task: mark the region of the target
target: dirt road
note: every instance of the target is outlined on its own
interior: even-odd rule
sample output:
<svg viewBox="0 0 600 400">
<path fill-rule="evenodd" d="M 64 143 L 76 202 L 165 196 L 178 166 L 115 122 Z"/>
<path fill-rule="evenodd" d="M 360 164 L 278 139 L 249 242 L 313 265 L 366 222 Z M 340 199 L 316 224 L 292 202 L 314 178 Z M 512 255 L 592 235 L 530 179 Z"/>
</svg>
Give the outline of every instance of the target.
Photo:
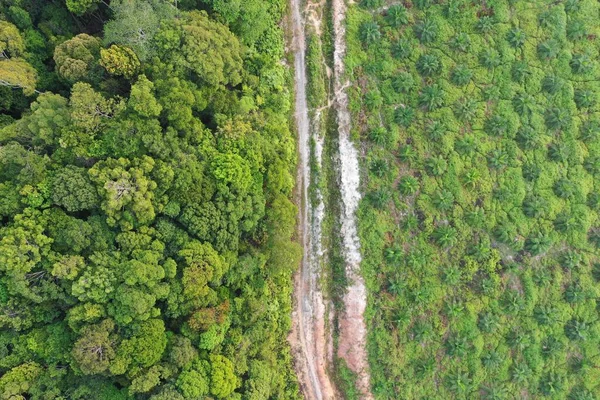
<svg viewBox="0 0 600 400">
<path fill-rule="evenodd" d="M 348 97 L 345 90 L 348 86 L 345 70 L 344 58 L 346 54 L 346 34 L 345 25 L 346 5 L 345 0 L 332 0 L 332 13 L 334 33 L 334 64 L 333 68 L 335 101 L 334 105 L 336 109 L 339 139 L 340 177 L 340 190 L 342 202 L 341 229 L 345 262 L 345 271 L 349 284 L 343 298 L 344 308 L 338 317 L 339 336 L 337 353 L 339 357 L 344 359 L 349 368 L 356 374 L 357 379 L 356 384 L 360 392 L 361 399 L 369 400 L 373 398 L 370 389 L 370 376 L 366 343 L 367 333 L 364 319 L 367 297 L 365 283 L 360 273 L 361 254 L 356 222 L 356 213 L 361 196 L 359 190 L 360 174 L 357 150 L 350 139 L 351 116 L 348 107 Z"/>
<path fill-rule="evenodd" d="M 306 94 L 305 36 L 303 19 L 300 10 L 300 0 L 291 0 L 295 66 L 295 106 L 295 113 L 298 133 L 299 163 L 297 182 L 300 193 L 299 226 L 303 248 L 303 257 L 301 266 L 295 277 L 295 293 L 292 332 L 289 339 L 295 356 L 295 366 L 304 397 L 310 400 L 327 400 L 339 398 L 327 372 L 328 365 L 332 362 L 333 352 L 331 337 L 326 325 L 326 304 L 319 283 L 321 267 L 321 240 L 322 204 L 314 205 L 309 202 L 308 193 L 310 182 L 310 127 Z"/>
<path fill-rule="evenodd" d="M 328 373 L 331 369 L 334 354 L 332 334 L 333 304 L 324 298 L 319 284 L 323 269 L 322 226 L 324 215 L 324 207 L 318 186 L 314 188 L 317 200 L 309 201 L 308 194 L 311 182 L 310 141 L 314 140 L 316 153 L 313 157 L 319 169 L 322 141 L 315 129 L 311 129 L 306 96 L 305 23 L 300 10 L 300 0 L 291 0 L 294 56 L 295 60 L 295 110 L 298 135 L 299 157 L 298 180 L 299 200 L 299 230 L 304 251 L 301 266 L 295 277 L 294 307 L 292 332 L 289 339 L 294 353 L 295 366 L 304 397 L 309 400 L 342 399 Z M 344 0 L 332 0 L 334 36 L 333 88 L 336 97 L 330 100 L 335 106 L 339 132 L 339 162 L 334 163 L 339 180 L 342 210 L 340 216 L 343 252 L 345 259 L 345 272 L 350 283 L 343 298 L 344 308 L 339 316 L 338 323 L 339 332 L 337 354 L 357 376 L 357 385 L 362 399 L 372 400 L 366 345 L 366 329 L 363 316 L 366 305 L 366 289 L 360 273 L 361 254 L 357 231 L 355 214 L 360 200 L 358 153 L 350 139 L 350 119 L 344 69 L 345 43 L 345 27 L 344 22 L 346 7 Z M 311 20 L 318 35 L 321 21 L 315 21 L 312 13 Z"/>
</svg>

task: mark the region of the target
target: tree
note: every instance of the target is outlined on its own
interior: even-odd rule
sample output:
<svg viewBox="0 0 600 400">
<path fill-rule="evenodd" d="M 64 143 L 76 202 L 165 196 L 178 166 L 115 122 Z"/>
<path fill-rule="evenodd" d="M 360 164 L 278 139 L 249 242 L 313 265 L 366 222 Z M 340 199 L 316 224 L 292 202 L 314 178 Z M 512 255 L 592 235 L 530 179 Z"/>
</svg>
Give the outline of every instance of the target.
<svg viewBox="0 0 600 400">
<path fill-rule="evenodd" d="M 560 51 L 561 47 L 560 43 L 554 39 L 550 39 L 544 42 L 543 42 L 538 45 L 537 50 L 539 57 L 543 60 L 548 60 L 553 59 L 557 57 Z"/>
<path fill-rule="evenodd" d="M 66 0 L 66 5 L 68 10 L 78 15 L 82 15 L 88 12 L 95 10 L 100 0 Z"/>
<path fill-rule="evenodd" d="M 439 246 L 444 248 L 452 246 L 456 244 L 457 238 L 457 234 L 456 229 L 450 226 L 442 226 L 435 229 L 432 235 L 434 240 Z"/>
<path fill-rule="evenodd" d="M 444 96 L 445 94 L 442 88 L 436 84 L 432 84 L 434 85 L 427 86 L 423 88 L 419 96 L 418 101 L 419 105 L 425 107 L 428 111 L 432 111 L 441 108 L 444 104 Z"/>
<path fill-rule="evenodd" d="M 239 384 L 234 372 L 233 363 L 225 357 L 220 355 L 209 355 L 210 363 L 210 378 L 211 382 L 210 389 L 210 393 L 218 398 L 224 398 L 231 394 Z"/>
<path fill-rule="evenodd" d="M 137 82 L 132 86 L 128 106 L 130 107 L 141 116 L 149 118 L 159 116 L 162 110 L 162 106 L 156 99 L 154 93 L 154 84 L 147 79 L 145 75 L 140 75 Z"/>
<path fill-rule="evenodd" d="M 525 244 L 525 250 L 535 256 L 543 253 L 547 251 L 552 245 L 552 241 L 551 237 L 547 234 L 541 231 L 537 231 L 532 234 L 526 239 Z"/>
<path fill-rule="evenodd" d="M 11 23 L 0 19 L 0 59 L 4 59 L 22 56 L 25 50 L 25 43 L 17 27 Z"/>
<path fill-rule="evenodd" d="M 108 370 L 111 362 L 115 356 L 114 342 L 111 338 L 114 328 L 114 324 L 111 320 L 107 319 L 96 325 L 90 325 L 83 328 L 80 333 L 80 337 L 75 343 L 72 352 L 72 354 L 75 365 L 83 374 L 90 375 L 102 373 Z"/>
<path fill-rule="evenodd" d="M 404 6 L 399 4 L 400 5 L 394 5 L 389 8 L 387 12 L 386 19 L 389 25 L 394 28 L 398 28 L 408 23 L 408 14 L 407 10 Z"/>
<path fill-rule="evenodd" d="M 102 199 L 102 208 L 107 216 L 107 222 L 113 226 L 117 224 L 129 229 L 138 224 L 143 225 L 152 221 L 156 215 L 153 202 L 154 192 L 158 185 L 148 177 L 156 164 L 152 158 L 146 156 L 132 161 L 123 158 L 117 159 L 107 159 L 96 164 L 89 171 L 90 178 L 97 186 L 99 195 Z"/>
<path fill-rule="evenodd" d="M 472 71 L 467 67 L 463 65 L 458 65 L 453 71 L 451 75 L 451 80 L 455 85 L 460 86 L 464 86 L 468 84 L 471 80 L 473 75 Z"/>
<path fill-rule="evenodd" d="M 226 26 L 210 20 L 206 13 L 194 11 L 188 14 L 182 25 L 183 35 L 183 45 L 181 49 L 185 58 L 184 66 L 197 74 L 199 78 L 209 84 L 214 86 L 222 84 L 235 86 L 241 82 L 241 71 L 242 67 L 241 50 L 239 42 Z"/>
<path fill-rule="evenodd" d="M 54 60 L 56 64 L 56 69 L 59 75 L 66 80 L 72 83 L 79 81 L 96 81 L 100 76 L 99 66 L 100 48 L 100 40 L 92 36 L 85 34 L 79 34 L 73 38 L 62 43 L 55 48 L 54 55 Z"/>
<path fill-rule="evenodd" d="M 133 50 L 126 46 L 112 45 L 107 49 L 100 49 L 100 64 L 112 75 L 123 76 L 128 79 L 133 78 L 139 70 L 141 66 L 140 62 Z"/>
<path fill-rule="evenodd" d="M 496 23 L 496 22 L 493 16 L 485 15 L 481 17 L 480 17 L 476 24 L 476 28 L 480 33 L 485 34 L 490 34 L 493 30 Z"/>
<path fill-rule="evenodd" d="M 70 165 L 57 172 L 52 182 L 52 199 L 54 203 L 65 208 L 69 212 L 77 212 L 83 210 L 89 210 L 96 207 L 99 199 L 96 188 L 88 176 L 87 170 Z"/>
<path fill-rule="evenodd" d="M 435 75 L 440 73 L 442 66 L 440 59 L 436 56 L 432 54 L 425 54 L 420 56 L 416 64 L 417 71 L 422 75 L 427 77 Z"/>
<path fill-rule="evenodd" d="M 167 2 L 156 0 L 147 1 L 143 0 L 120 0 L 111 2 L 111 8 L 113 12 L 113 19 L 104 25 L 104 43 L 107 45 L 115 44 L 131 48 L 143 63 L 149 60 L 155 55 L 156 50 L 154 38 L 159 30 L 161 21 L 167 22 L 171 20 L 173 16 L 174 10 Z"/>
<path fill-rule="evenodd" d="M 375 43 L 380 39 L 381 35 L 378 24 L 375 22 L 366 22 L 361 25 L 360 30 L 360 35 L 361 41 L 367 45 L 370 45 Z"/>
<path fill-rule="evenodd" d="M 524 45 L 527 38 L 527 36 L 523 30 L 519 28 L 515 27 L 509 31 L 507 35 L 507 39 L 510 45 L 515 48 L 520 48 Z"/>
<path fill-rule="evenodd" d="M 10 59 L 0 59 L 0 86 L 6 86 L 12 88 L 18 88 L 22 89 L 24 94 L 28 96 L 34 94 L 37 81 L 37 74 L 34 68 L 29 63 L 22 59 L 18 58 L 14 58 Z"/>
<path fill-rule="evenodd" d="M 424 20 L 420 21 L 414 26 L 414 30 L 415 34 L 422 44 L 427 44 L 433 42 L 437 39 L 439 29 L 437 25 L 433 20 L 429 19 Z"/>
<path fill-rule="evenodd" d="M 417 179 L 411 176 L 406 176 L 401 178 L 398 184 L 398 188 L 401 194 L 407 196 L 414 194 L 418 189 L 419 187 L 419 183 Z"/>
<path fill-rule="evenodd" d="M 29 393 L 30 390 L 39 376 L 43 373 L 43 368 L 38 364 L 34 362 L 28 362 L 16 366 L 3 374 L 3 375 L 0 379 L 0 397 L 7 399 L 24 399 L 23 394 Z"/>
</svg>

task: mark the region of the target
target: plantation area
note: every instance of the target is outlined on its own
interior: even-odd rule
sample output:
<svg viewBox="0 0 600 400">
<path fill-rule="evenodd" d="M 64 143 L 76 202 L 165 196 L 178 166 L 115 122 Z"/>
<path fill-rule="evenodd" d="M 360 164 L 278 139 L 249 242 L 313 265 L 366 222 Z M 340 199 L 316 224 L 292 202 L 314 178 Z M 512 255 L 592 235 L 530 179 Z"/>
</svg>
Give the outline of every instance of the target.
<svg viewBox="0 0 600 400">
<path fill-rule="evenodd" d="M 367 319 L 372 387 L 376 399 L 520 398 L 600 399 L 600 331 L 598 301 L 600 293 L 600 118 L 599 3 L 591 0 L 537 1 L 417 0 L 387 4 L 379 0 L 363 0 L 349 9 L 346 69 L 354 85 L 349 89 L 355 140 L 361 142 L 364 196 L 358 216 L 363 256 L 362 268 L 370 294 Z"/>
<path fill-rule="evenodd" d="M 290 329 L 292 274 L 302 255 L 298 244 L 293 242 L 297 209 L 292 201 L 296 156 L 291 114 L 291 75 L 284 63 L 284 34 L 281 24 L 288 2 L 255 0 L 236 2 L 184 0 L 0 0 L 0 399 L 73 400 L 299 399 L 299 391 L 286 338 Z"/>
</svg>

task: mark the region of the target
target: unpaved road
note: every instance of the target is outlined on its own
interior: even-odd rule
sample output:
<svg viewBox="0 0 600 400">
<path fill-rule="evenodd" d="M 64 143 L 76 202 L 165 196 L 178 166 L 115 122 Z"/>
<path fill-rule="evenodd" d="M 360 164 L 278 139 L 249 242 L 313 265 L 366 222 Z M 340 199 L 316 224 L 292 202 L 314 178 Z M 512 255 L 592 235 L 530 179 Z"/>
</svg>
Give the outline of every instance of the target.
<svg viewBox="0 0 600 400">
<path fill-rule="evenodd" d="M 334 64 L 333 68 L 335 101 L 334 105 L 336 109 L 339 136 L 340 180 L 340 189 L 342 202 L 341 229 L 345 262 L 345 271 L 349 284 L 343 298 L 344 308 L 339 317 L 339 336 L 337 353 L 339 357 L 344 359 L 349 368 L 356 374 L 357 379 L 356 384 L 360 392 L 361 399 L 373 399 L 370 389 L 370 379 L 368 359 L 366 348 L 367 331 L 364 319 L 364 312 L 366 307 L 367 293 L 364 280 L 360 272 L 361 255 L 356 223 L 356 213 L 360 199 L 359 185 L 360 181 L 360 174 L 357 150 L 350 139 L 351 116 L 348 107 L 348 97 L 346 91 L 348 85 L 345 73 L 344 58 L 346 54 L 346 32 L 345 27 L 346 5 L 345 0 L 332 0 L 332 11 L 334 34 Z"/>
<path fill-rule="evenodd" d="M 294 356 L 295 367 L 304 397 L 309 400 L 328 400 L 341 398 L 328 374 L 333 360 L 333 343 L 332 336 L 333 306 L 329 300 L 325 300 L 319 284 L 322 269 L 323 255 L 321 244 L 321 224 L 323 220 L 322 196 L 317 195 L 317 204 L 310 204 L 308 196 L 311 175 L 310 164 L 310 146 L 311 132 L 316 144 L 317 154 L 314 155 L 318 163 L 320 159 L 320 137 L 311 129 L 306 98 L 305 29 L 300 7 L 300 0 L 291 0 L 293 43 L 295 62 L 295 105 L 299 152 L 298 184 L 299 194 L 299 230 L 303 247 L 303 257 L 301 266 L 295 277 L 294 305 L 292 331 L 289 338 Z M 350 284 L 343 299 L 344 307 L 338 319 L 339 332 L 337 356 L 344 359 L 351 370 L 356 373 L 361 399 L 372 400 L 366 345 L 366 329 L 363 316 L 366 305 L 366 291 L 364 281 L 360 274 L 361 257 L 355 215 L 360 199 L 358 153 L 350 139 L 350 118 L 344 70 L 345 42 L 345 27 L 344 22 L 346 7 L 344 0 L 332 0 L 334 35 L 334 102 L 339 132 L 339 156 L 338 171 L 342 208 L 340 217 L 343 249 L 345 260 L 345 271 Z M 316 32 L 320 31 L 317 23 Z"/>
<path fill-rule="evenodd" d="M 303 248 L 303 257 L 299 271 L 295 274 L 294 308 L 292 318 L 292 332 L 289 338 L 294 355 L 295 367 L 304 397 L 310 400 L 327 400 L 339 398 L 327 372 L 328 365 L 332 362 L 333 352 L 330 333 L 326 325 L 326 305 L 319 284 L 321 266 L 320 229 L 320 217 L 322 220 L 322 210 L 315 210 L 309 201 L 308 194 L 310 183 L 310 128 L 306 95 L 305 35 L 303 19 L 300 12 L 300 0 L 291 0 L 292 15 L 293 43 L 295 62 L 295 114 L 298 134 L 299 164 L 297 181 L 300 194 L 299 215 L 299 230 L 301 235 Z"/>
</svg>

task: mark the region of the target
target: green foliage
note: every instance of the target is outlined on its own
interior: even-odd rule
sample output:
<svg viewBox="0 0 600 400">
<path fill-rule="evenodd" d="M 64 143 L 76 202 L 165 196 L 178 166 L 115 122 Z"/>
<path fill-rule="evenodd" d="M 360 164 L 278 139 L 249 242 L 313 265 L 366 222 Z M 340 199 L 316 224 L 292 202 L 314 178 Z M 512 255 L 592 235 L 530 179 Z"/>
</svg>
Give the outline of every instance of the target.
<svg viewBox="0 0 600 400">
<path fill-rule="evenodd" d="M 0 5 L 0 279 L 0 398 L 97 400 L 219 398 L 300 398 L 286 339 L 290 326 L 292 271 L 299 263 L 301 251 L 293 241 L 297 209 L 291 201 L 296 153 L 291 125 L 290 69 L 283 64 L 284 38 L 280 23 L 286 11 L 284 4 L 255 0 L 241 4 L 197 4 L 193 1 L 63 1 L 54 2 L 14 1 Z M 386 142 L 394 143 L 394 137 L 386 128 Z M 226 7 L 239 9 L 225 16 Z"/>
<path fill-rule="evenodd" d="M 390 135 L 361 143 L 364 195 L 358 214 L 362 256 L 361 268 L 370 294 L 366 312 L 372 389 L 375 399 L 483 399 L 599 397 L 600 392 L 588 383 L 597 381 L 594 367 L 598 313 L 594 300 L 599 280 L 600 227 L 597 222 L 600 198 L 596 180 L 600 174 L 598 106 L 596 20 L 600 5 L 592 0 L 570 0 L 555 4 L 505 0 L 482 3 L 452 0 L 403 3 L 402 21 L 395 22 L 388 13 L 357 13 L 355 6 L 349 7 L 347 73 L 354 84 L 349 92 L 353 127 L 357 137 L 377 138 L 373 131 Z M 357 46 L 363 21 L 372 21 L 383 27 L 376 46 Z M 369 93 L 381 93 L 382 100 L 374 109 L 364 101 Z"/>
<path fill-rule="evenodd" d="M 62 43 L 54 49 L 54 57 L 57 73 L 66 80 L 72 83 L 79 81 L 95 81 L 99 76 L 100 40 L 92 36 L 85 34 L 79 34 L 73 38 Z"/>
</svg>

